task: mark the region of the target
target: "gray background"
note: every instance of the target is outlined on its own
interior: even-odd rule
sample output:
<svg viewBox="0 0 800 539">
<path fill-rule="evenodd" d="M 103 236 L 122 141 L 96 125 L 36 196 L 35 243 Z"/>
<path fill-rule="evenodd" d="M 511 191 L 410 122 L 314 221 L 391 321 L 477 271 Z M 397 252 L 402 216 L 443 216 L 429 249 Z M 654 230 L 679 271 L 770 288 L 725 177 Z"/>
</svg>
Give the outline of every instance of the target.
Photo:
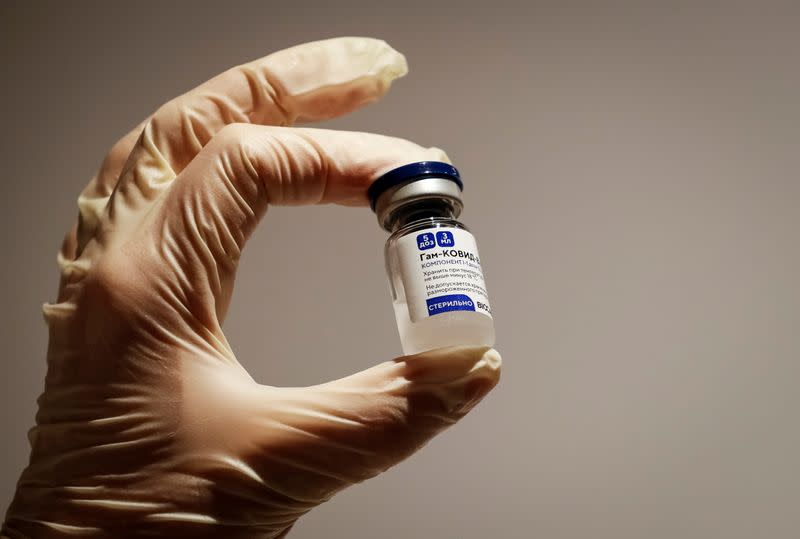
<svg viewBox="0 0 800 539">
<path fill-rule="evenodd" d="M 800 132 L 800 10 L 796 3 L 608 2 L 418 2 L 304 2 L 0 3 L 2 121 L 0 223 L 2 289 L 0 395 L 3 457 L 0 463 L 0 506 L 6 507 L 27 456 L 26 430 L 31 427 L 45 369 L 46 334 L 39 307 L 56 293 L 55 251 L 75 212 L 75 197 L 113 141 L 163 102 L 226 68 L 298 42 L 340 35 L 369 35 L 384 38 L 407 55 L 412 70 L 384 102 L 327 127 L 384 132 L 443 147 L 466 176 L 466 222 L 476 231 L 485 265 L 506 369 L 500 386 L 471 415 L 416 456 L 375 480 L 348 490 L 301 520 L 291 537 L 588 538 L 787 538 L 800 536 L 800 286 L 800 182 L 798 175 Z M 351 373 L 400 353 L 382 265 L 383 234 L 367 209 L 319 208 L 273 209 L 247 249 L 226 331 L 241 360 L 261 382 L 277 385 L 312 384 Z M 280 250 L 292 264 L 269 263 Z"/>
</svg>

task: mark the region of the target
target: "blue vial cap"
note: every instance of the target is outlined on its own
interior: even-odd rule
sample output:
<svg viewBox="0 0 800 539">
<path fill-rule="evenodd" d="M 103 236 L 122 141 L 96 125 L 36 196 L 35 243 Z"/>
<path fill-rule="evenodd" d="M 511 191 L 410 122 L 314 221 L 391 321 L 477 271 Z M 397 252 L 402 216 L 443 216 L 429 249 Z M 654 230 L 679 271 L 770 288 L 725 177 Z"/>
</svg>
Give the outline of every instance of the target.
<svg viewBox="0 0 800 539">
<path fill-rule="evenodd" d="M 372 183 L 367 192 L 370 202 L 371 210 L 375 210 L 377 201 L 381 194 L 391 188 L 404 183 L 435 177 L 452 181 L 458 185 L 459 190 L 463 190 L 463 183 L 457 168 L 447 163 L 435 161 L 424 161 L 404 165 L 389 171 Z"/>
</svg>

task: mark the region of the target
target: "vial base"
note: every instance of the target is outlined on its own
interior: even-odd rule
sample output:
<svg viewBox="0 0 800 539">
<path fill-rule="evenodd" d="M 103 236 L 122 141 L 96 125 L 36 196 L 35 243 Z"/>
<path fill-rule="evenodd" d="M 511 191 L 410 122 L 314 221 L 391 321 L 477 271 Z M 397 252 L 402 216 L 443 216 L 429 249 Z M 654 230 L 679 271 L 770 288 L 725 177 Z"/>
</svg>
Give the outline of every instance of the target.
<svg viewBox="0 0 800 539">
<path fill-rule="evenodd" d="M 495 331 L 492 319 L 480 313 L 468 311 L 454 311 L 427 317 L 417 322 L 411 322 L 406 301 L 394 301 L 395 313 L 403 352 L 406 356 L 438 348 L 453 346 L 493 346 L 495 341 Z"/>
</svg>

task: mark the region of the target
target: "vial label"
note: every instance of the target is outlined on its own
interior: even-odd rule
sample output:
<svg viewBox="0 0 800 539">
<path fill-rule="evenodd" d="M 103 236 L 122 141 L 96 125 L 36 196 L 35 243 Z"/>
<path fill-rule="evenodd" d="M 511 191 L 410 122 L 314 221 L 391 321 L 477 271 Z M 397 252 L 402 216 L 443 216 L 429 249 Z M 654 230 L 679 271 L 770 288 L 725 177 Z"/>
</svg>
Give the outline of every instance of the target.
<svg viewBox="0 0 800 539">
<path fill-rule="evenodd" d="M 411 322 L 417 322 L 427 317 L 453 311 L 472 311 L 491 317 L 491 311 L 475 239 L 471 233 L 463 229 L 438 227 L 420 230 L 397 239 L 397 254 Z"/>
</svg>

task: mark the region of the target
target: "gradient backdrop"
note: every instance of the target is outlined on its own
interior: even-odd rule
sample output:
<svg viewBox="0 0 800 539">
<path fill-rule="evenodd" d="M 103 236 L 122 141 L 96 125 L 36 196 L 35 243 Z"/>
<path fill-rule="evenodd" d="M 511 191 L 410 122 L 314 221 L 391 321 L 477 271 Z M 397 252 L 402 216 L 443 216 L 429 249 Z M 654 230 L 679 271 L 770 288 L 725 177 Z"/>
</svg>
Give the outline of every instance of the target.
<svg viewBox="0 0 800 539">
<path fill-rule="evenodd" d="M 369 35 L 385 39 L 407 55 L 412 70 L 383 103 L 325 126 L 382 132 L 445 148 L 466 177 L 464 221 L 476 231 L 485 264 L 505 366 L 502 384 L 470 416 L 408 461 L 373 481 L 350 489 L 301 520 L 291 537 L 626 539 L 800 537 L 800 105 L 800 4 L 760 2 L 362 2 L 305 0 L 294 2 L 0 2 L 1 221 L 0 408 L 0 507 L 3 512 L 27 458 L 26 430 L 32 425 L 45 370 L 46 333 L 40 304 L 54 298 L 57 276 L 55 252 L 76 211 L 75 198 L 112 142 L 163 102 L 233 65 L 296 43 L 340 35 Z M 383 269 L 382 246 L 385 238 L 368 209 L 318 208 L 272 209 L 246 251 L 226 331 L 240 359 L 259 381 L 276 385 L 312 384 L 349 374 L 400 353 Z"/>
</svg>

